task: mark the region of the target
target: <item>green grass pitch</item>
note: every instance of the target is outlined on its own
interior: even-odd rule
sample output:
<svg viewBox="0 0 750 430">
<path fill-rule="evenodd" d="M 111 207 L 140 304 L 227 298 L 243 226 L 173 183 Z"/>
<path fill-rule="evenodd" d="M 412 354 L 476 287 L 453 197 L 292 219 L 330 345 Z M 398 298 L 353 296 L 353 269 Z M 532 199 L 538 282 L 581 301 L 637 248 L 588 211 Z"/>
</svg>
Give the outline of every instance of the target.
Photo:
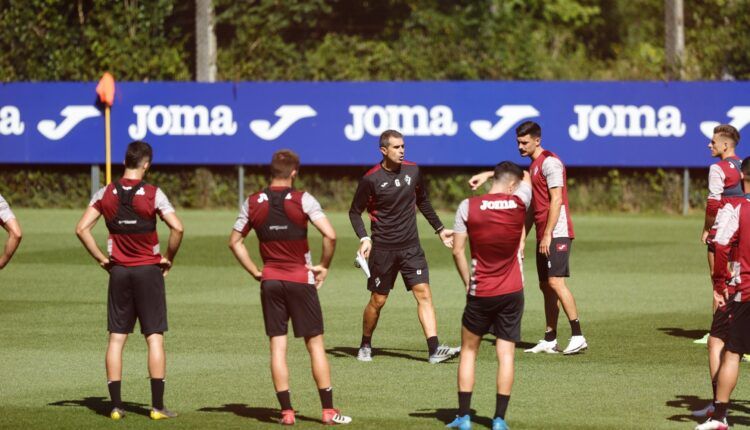
<svg viewBox="0 0 750 430">
<path fill-rule="evenodd" d="M 143 415 L 150 402 L 144 342 L 137 333 L 126 346 L 123 393 L 130 414 L 117 423 L 104 416 L 109 409 L 103 361 L 106 342 L 106 273 L 95 265 L 72 233 L 80 212 L 63 210 L 16 210 L 26 235 L 13 263 L 0 273 L 0 428 L 218 428 L 273 428 L 278 411 L 268 367 L 268 345 L 263 331 L 258 284 L 242 271 L 225 245 L 236 214 L 229 211 L 181 211 L 187 234 L 167 283 L 170 330 L 166 338 L 168 365 L 166 405 L 182 414 L 175 421 L 151 422 Z M 590 351 L 573 357 L 517 354 L 516 378 L 507 418 L 512 429 L 554 429 L 693 428 L 689 409 L 701 407 L 710 396 L 705 347 L 690 342 L 704 333 L 710 323 L 710 289 L 703 247 L 698 243 L 701 219 L 661 216 L 575 216 L 577 238 L 573 246 L 570 286 L 577 300 Z M 362 274 L 351 265 L 357 243 L 345 213 L 332 213 L 331 217 L 339 236 L 337 252 L 328 280 L 321 292 L 337 407 L 354 418 L 353 429 L 441 428 L 456 408 L 456 359 L 444 365 L 428 365 L 414 300 L 399 281 L 386 306 L 373 340 L 380 351 L 368 365 L 353 359 L 361 333 L 361 312 L 368 297 Z M 420 217 L 422 243 L 428 257 L 441 341 L 457 345 L 464 298 L 450 255 Z M 300 428 L 319 428 L 320 406 L 302 341 L 292 340 L 289 353 L 292 396 Z M 477 413 L 477 428 L 486 428 L 494 410 L 496 360 L 489 339 L 480 352 L 473 406 Z M 528 242 L 526 264 L 526 308 L 522 328 L 524 342 L 536 342 L 543 330 L 542 298 L 536 284 L 532 241 Z M 750 424 L 750 386 L 743 375 L 734 396 L 737 402 L 730 414 L 730 424 Z M 570 330 L 563 316 L 558 330 L 565 345 Z M 311 229 L 313 256 L 318 258 L 320 241 Z M 104 244 L 104 227 L 102 221 L 95 231 Z M 257 259 L 256 239 L 247 242 Z M 445 224 L 452 223 L 452 214 L 442 213 Z"/>
</svg>

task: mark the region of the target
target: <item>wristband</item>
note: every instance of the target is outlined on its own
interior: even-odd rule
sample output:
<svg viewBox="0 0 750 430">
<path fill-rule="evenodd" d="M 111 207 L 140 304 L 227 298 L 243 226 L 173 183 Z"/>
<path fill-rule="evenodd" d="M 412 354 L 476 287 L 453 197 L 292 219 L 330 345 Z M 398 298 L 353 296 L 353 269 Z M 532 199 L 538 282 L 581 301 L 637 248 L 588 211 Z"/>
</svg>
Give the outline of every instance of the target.
<svg viewBox="0 0 750 430">
<path fill-rule="evenodd" d="M 361 243 L 366 240 L 370 240 L 368 241 L 372 242 L 372 239 L 369 237 L 367 236 L 360 238 L 360 243 Z"/>
<path fill-rule="evenodd" d="M 444 230 L 445 228 L 446 227 L 443 226 L 439 227 L 439 228 L 435 230 L 435 234 L 438 234 Z"/>
</svg>

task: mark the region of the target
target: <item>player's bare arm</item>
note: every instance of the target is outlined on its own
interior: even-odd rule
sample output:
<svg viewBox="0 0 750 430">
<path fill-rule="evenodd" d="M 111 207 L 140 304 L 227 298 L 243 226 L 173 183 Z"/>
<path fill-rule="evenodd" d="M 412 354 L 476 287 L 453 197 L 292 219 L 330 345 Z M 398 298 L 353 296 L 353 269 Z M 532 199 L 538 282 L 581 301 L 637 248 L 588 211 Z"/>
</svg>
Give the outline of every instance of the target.
<svg viewBox="0 0 750 430">
<path fill-rule="evenodd" d="M 20 223 L 14 218 L 12 218 L 3 224 L 3 228 L 7 231 L 8 235 L 4 248 L 3 253 L 0 257 L 0 269 L 2 269 L 6 266 L 13 256 L 19 245 L 22 239 L 22 233 Z"/>
<path fill-rule="evenodd" d="M 164 276 L 167 276 L 172 264 L 181 244 L 184 232 L 184 229 L 181 221 L 173 211 L 162 216 L 162 218 L 169 228 L 170 232 L 168 240 L 168 247 L 166 255 L 162 259 L 160 263 Z"/>
<path fill-rule="evenodd" d="M 336 234 L 334 229 L 327 217 L 323 217 L 311 222 L 322 235 L 322 252 L 319 264 L 312 266 L 306 266 L 315 274 L 315 284 L 317 289 L 321 288 L 325 280 L 334 254 L 336 242 Z"/>
<path fill-rule="evenodd" d="M 88 207 L 79 221 L 76 228 L 76 235 L 89 253 L 99 264 L 104 269 L 108 271 L 111 266 L 109 258 L 100 250 L 92 233 L 92 231 L 101 215 L 99 211 L 93 207 Z"/>
<path fill-rule="evenodd" d="M 251 258 L 244 243 L 244 238 L 241 232 L 232 229 L 229 240 L 229 247 L 235 257 L 242 267 L 257 281 L 261 281 L 262 272 Z"/>
<path fill-rule="evenodd" d="M 539 252 L 544 255 L 549 256 L 549 249 L 552 239 L 552 233 L 556 225 L 561 212 L 562 202 L 562 187 L 549 188 L 550 200 L 550 204 L 546 226 L 541 240 L 539 243 Z"/>
<path fill-rule="evenodd" d="M 453 233 L 453 244 L 452 253 L 455 265 L 466 291 L 468 292 L 470 280 L 470 271 L 467 259 L 465 253 L 466 244 L 468 235 L 465 233 Z"/>
<path fill-rule="evenodd" d="M 486 171 L 475 175 L 470 178 L 469 183 L 472 190 L 476 190 L 478 188 L 486 182 L 493 177 L 494 173 L 493 171 Z"/>
</svg>

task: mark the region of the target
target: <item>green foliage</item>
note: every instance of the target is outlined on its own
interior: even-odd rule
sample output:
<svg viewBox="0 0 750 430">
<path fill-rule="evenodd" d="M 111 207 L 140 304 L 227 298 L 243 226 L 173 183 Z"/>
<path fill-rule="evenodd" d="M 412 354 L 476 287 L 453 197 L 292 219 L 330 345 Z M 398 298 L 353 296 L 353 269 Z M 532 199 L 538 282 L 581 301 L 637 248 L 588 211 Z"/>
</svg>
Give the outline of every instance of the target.
<svg viewBox="0 0 750 430">
<path fill-rule="evenodd" d="M 681 171 L 662 170 L 568 169 L 568 186 L 570 204 L 573 212 L 680 213 L 682 209 L 683 184 Z M 85 206 L 90 198 L 90 177 L 88 168 L 51 166 L 34 168 L 7 166 L 0 169 L 0 192 L 13 206 L 37 208 L 47 207 L 78 208 Z M 236 169 L 227 167 L 158 167 L 149 172 L 147 181 L 161 187 L 176 206 L 183 208 L 236 208 L 238 201 L 237 188 L 238 178 Z M 331 210 L 347 210 L 358 182 L 366 168 L 346 168 L 304 167 L 295 186 L 312 192 L 325 208 Z M 423 167 L 430 198 L 436 209 L 453 211 L 463 198 L 489 191 L 489 185 L 473 193 L 468 188 L 468 180 L 478 169 L 430 167 Z M 692 171 L 689 200 L 691 208 L 702 211 L 705 203 L 706 171 Z M 268 183 L 266 166 L 248 166 L 245 170 L 244 186 L 246 195 L 263 189 Z M 121 172 L 116 168 L 112 175 L 118 178 Z"/>
</svg>

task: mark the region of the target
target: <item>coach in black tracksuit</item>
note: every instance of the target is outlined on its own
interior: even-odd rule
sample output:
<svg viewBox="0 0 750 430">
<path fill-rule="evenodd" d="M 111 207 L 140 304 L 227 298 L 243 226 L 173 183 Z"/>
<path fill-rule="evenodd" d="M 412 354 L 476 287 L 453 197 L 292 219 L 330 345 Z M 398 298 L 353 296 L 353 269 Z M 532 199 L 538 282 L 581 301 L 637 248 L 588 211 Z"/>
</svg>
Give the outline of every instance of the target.
<svg viewBox="0 0 750 430">
<path fill-rule="evenodd" d="M 419 241 L 416 222 L 416 206 L 421 211 L 435 231 L 449 248 L 452 244 L 452 231 L 445 229 L 430 203 L 417 165 L 404 160 L 404 137 L 397 131 L 387 130 L 380 137 L 380 150 L 383 155 L 383 161 L 368 171 L 360 181 L 349 211 L 351 223 L 361 243 L 359 253 L 369 260 L 370 277 L 367 284 L 372 296 L 364 310 L 363 321 L 363 335 L 357 358 L 361 361 L 372 361 L 371 337 L 377 325 L 380 313 L 400 271 L 407 290 L 412 291 L 418 303 L 418 315 L 427 339 L 430 363 L 445 362 L 461 350 L 439 345 L 435 313 L 432 303 L 427 262 Z M 372 238 L 368 234 L 360 214 L 366 209 L 370 213 Z"/>
</svg>

